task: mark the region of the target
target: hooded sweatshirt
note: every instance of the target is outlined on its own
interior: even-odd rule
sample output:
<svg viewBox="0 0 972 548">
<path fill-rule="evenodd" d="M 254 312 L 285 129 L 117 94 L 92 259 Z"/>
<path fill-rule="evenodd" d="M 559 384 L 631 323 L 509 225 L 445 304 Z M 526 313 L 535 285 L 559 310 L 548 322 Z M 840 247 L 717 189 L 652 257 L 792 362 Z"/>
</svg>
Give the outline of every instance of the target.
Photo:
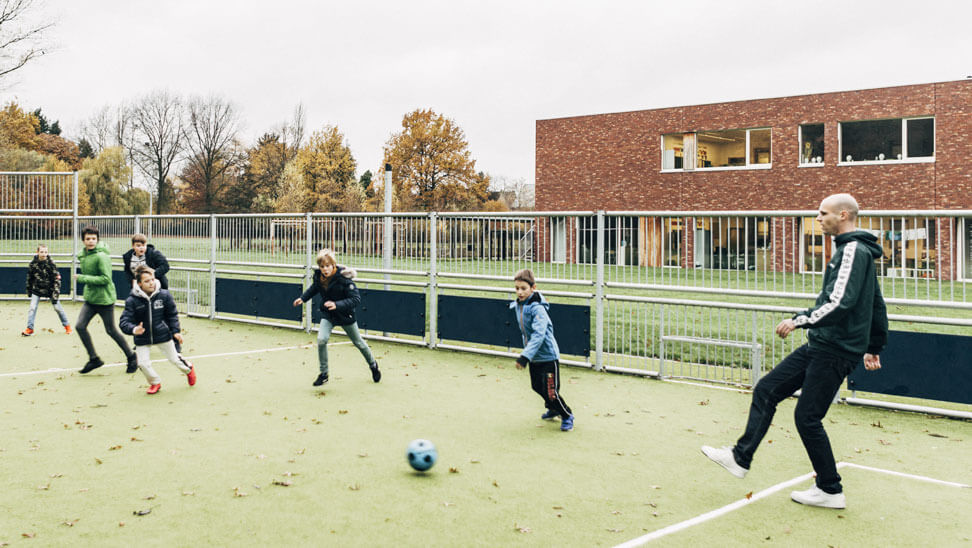
<svg viewBox="0 0 972 548">
<path fill-rule="evenodd" d="M 84 284 L 84 302 L 95 305 L 110 305 L 115 303 L 117 296 L 112 279 L 112 267 L 107 245 L 103 242 L 99 241 L 93 250 L 83 249 L 79 254 L 81 273 L 77 278 L 78 283 Z"/>
<path fill-rule="evenodd" d="M 172 339 L 173 334 L 180 332 L 180 327 L 177 308 L 174 299 L 168 291 L 161 288 L 161 283 L 155 279 L 155 288 L 151 294 L 146 294 L 139 285 L 134 286 L 129 296 L 125 302 L 125 309 L 120 318 L 119 325 L 122 331 L 127 334 L 132 335 L 135 327 L 141 323 L 145 330 L 143 334 L 134 336 L 135 346 L 141 346 L 166 342 Z"/>
<path fill-rule="evenodd" d="M 522 365 L 532 362 L 547 362 L 559 359 L 559 348 L 555 339 L 553 325 L 548 313 L 549 304 L 540 292 L 535 291 L 525 302 L 521 302 L 517 299 L 510 303 L 510 307 L 516 315 L 518 324 L 523 338 L 524 349 L 517 361 Z"/>
<path fill-rule="evenodd" d="M 822 290 L 813 307 L 792 317 L 797 327 L 809 329 L 808 339 L 810 347 L 851 360 L 860 360 L 865 353 L 878 354 L 887 345 L 888 323 L 885 303 L 877 280 L 874 261 L 884 253 L 875 236 L 865 231 L 853 231 L 838 235 L 835 239 L 836 247 L 831 260 L 825 269 Z"/>
<path fill-rule="evenodd" d="M 356 322 L 355 309 L 361 301 L 360 294 L 353 280 L 357 273 L 354 269 L 340 265 L 336 265 L 336 271 L 329 280 L 320 269 L 315 269 L 313 276 L 313 282 L 300 297 L 305 302 L 310 302 L 316 294 L 321 295 L 320 310 L 324 317 L 333 325 L 349 325 Z M 334 310 L 328 310 L 325 306 L 325 301 L 333 301 L 336 307 Z"/>
</svg>

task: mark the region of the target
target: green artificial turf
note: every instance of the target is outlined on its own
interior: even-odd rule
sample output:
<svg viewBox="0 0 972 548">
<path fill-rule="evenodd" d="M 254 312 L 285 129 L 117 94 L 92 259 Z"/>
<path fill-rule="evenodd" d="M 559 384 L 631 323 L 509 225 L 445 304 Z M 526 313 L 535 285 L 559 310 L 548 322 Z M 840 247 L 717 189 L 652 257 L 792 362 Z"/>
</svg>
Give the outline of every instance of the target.
<svg viewBox="0 0 972 548">
<path fill-rule="evenodd" d="M 185 353 L 196 365 L 200 381 L 191 389 L 176 369 L 153 352 L 163 390 L 149 397 L 143 374 L 126 375 L 121 364 L 80 376 L 76 370 L 87 360 L 77 335 L 64 336 L 50 307 L 42 302 L 34 337 L 19 337 L 27 310 L 26 302 L 0 303 L 0 487 L 0 546 L 244 545 L 415 546 L 612 546 L 691 518 L 810 471 L 810 466 L 792 422 L 793 400 L 783 403 L 746 479 L 735 479 L 701 455 L 698 446 L 731 444 L 745 425 L 749 394 L 564 367 L 562 393 L 577 415 L 575 431 L 561 433 L 558 421 L 541 421 L 542 403 L 511 359 L 370 341 L 385 376 L 375 385 L 359 352 L 341 336 L 332 337 L 330 385 L 310 386 L 318 370 L 315 346 L 313 333 L 183 317 L 187 341 Z M 727 515 L 661 539 L 657 545 L 953 545 L 971 542 L 972 491 L 847 468 L 842 470 L 849 507 L 841 512 L 804 507 L 790 501 L 786 489 Z M 972 485 L 972 423 L 838 404 L 825 420 L 838 460 Z M 437 445 L 440 460 L 429 473 L 416 473 L 407 466 L 404 448 L 414 438 L 427 438 Z M 123 358 L 95 318 L 89 326 L 103 359 L 117 363 Z M 67 303 L 69 317 L 76 318 L 79 306 Z"/>
</svg>

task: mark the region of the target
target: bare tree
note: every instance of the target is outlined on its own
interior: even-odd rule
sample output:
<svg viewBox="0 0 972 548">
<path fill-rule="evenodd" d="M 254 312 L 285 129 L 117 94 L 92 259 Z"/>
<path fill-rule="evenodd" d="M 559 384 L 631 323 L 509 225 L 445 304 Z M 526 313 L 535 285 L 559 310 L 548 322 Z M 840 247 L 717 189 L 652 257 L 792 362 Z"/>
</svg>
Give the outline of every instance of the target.
<svg viewBox="0 0 972 548">
<path fill-rule="evenodd" d="M 302 103 L 298 103 L 294 110 L 292 121 L 289 124 L 285 123 L 282 129 L 283 142 L 288 152 L 288 160 L 292 160 L 301 146 L 304 138 L 306 119 L 304 108 Z"/>
<path fill-rule="evenodd" d="M 130 150 L 135 163 L 151 182 L 157 191 L 157 209 L 159 213 L 166 213 L 171 207 L 171 201 L 174 195 L 168 180 L 169 174 L 184 148 L 184 107 L 181 98 L 166 91 L 158 90 L 147 95 L 135 102 L 131 107 L 131 116 L 133 141 Z"/>
<path fill-rule="evenodd" d="M 44 35 L 47 30 L 54 26 L 54 22 L 30 22 L 30 12 L 34 8 L 35 0 L 0 0 L 0 78 L 24 66 L 30 61 L 47 53 L 44 48 Z"/>
<path fill-rule="evenodd" d="M 124 103 L 115 106 L 109 105 L 103 106 L 89 118 L 82 123 L 81 134 L 91 145 L 96 156 L 106 148 L 120 146 L 124 148 L 127 163 L 131 166 L 136 165 L 135 158 L 135 149 L 139 146 L 143 146 L 138 143 L 133 116 L 133 108 L 129 105 Z M 129 176 L 128 189 L 134 188 L 134 169 Z"/>
<path fill-rule="evenodd" d="M 243 149 L 239 146 L 238 137 L 241 123 L 238 111 L 232 103 L 220 97 L 211 96 L 207 98 L 195 97 L 189 101 L 184 133 L 187 150 L 187 164 L 183 173 L 183 179 L 187 183 L 186 198 L 194 211 L 211 212 L 219 210 L 224 193 L 233 186 L 242 169 Z"/>
</svg>

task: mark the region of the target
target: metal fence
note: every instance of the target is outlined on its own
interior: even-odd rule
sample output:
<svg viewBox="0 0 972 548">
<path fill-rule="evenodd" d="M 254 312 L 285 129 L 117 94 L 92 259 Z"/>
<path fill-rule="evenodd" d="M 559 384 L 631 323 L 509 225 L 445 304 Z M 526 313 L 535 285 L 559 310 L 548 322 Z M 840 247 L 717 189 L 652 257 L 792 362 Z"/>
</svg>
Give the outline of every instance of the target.
<svg viewBox="0 0 972 548">
<path fill-rule="evenodd" d="M 774 324 L 804 306 L 819 292 L 823 271 L 835 245 L 821 233 L 811 211 L 688 212 L 586 212 L 414 213 L 105 216 L 0 216 L 0 262 L 25 265 L 39 243 L 47 243 L 55 260 L 76 263 L 79 230 L 88 223 L 98 227 L 117 267 L 133 232 L 143 232 L 171 261 L 170 286 L 180 306 L 191 314 L 245 320 L 222 314 L 213 306 L 217 276 L 308 284 L 319 248 L 335 249 L 341 262 L 358 268 L 360 286 L 427 293 L 428 309 L 425 339 L 372 332 L 369 336 L 452 348 L 457 342 L 437 339 L 437 295 L 512 296 L 511 279 L 520 268 L 533 269 L 544 293 L 554 302 L 588 305 L 591 310 L 591 356 L 565 356 L 564 362 L 620 372 L 704 380 L 747 386 L 802 341 L 802 331 L 784 342 L 772 336 Z M 885 254 L 875 262 L 884 294 L 902 328 L 964 334 L 972 324 L 972 211 L 872 211 L 861 214 L 857 225 L 875 235 Z M 457 343 L 466 350 L 513 355 L 513 349 Z M 311 329 L 307 317 L 302 322 L 258 322 Z"/>
<path fill-rule="evenodd" d="M 43 214 L 58 213 L 77 213 L 77 200 L 78 176 L 76 172 L 0 172 L 0 213 L 39 213 Z"/>
</svg>

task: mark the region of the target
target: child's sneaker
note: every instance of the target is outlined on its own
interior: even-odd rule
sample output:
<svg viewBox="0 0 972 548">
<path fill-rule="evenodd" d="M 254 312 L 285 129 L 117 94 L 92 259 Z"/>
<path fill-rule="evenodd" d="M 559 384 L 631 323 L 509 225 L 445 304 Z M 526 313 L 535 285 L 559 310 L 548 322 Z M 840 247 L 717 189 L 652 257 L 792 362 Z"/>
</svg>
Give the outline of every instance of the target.
<svg viewBox="0 0 972 548">
<path fill-rule="evenodd" d="M 846 508 L 846 499 L 843 493 L 830 494 L 823 491 L 815 485 L 805 491 L 795 491 L 791 492 L 791 500 L 805 505 L 836 509 L 842 509 Z"/>
<path fill-rule="evenodd" d="M 146 393 L 152 395 L 158 393 L 161 387 L 161 383 L 158 384 L 154 384 L 149 387 Z"/>
<path fill-rule="evenodd" d="M 23 336 L 30 336 L 34 334 L 34 330 L 31 328 L 27 328 L 20 334 Z"/>
<path fill-rule="evenodd" d="M 187 378 L 189 386 L 194 386 L 196 383 L 196 373 L 194 367 L 189 362 L 190 370 L 187 374 Z"/>
<path fill-rule="evenodd" d="M 546 412 L 541 415 L 541 419 L 546 420 L 551 420 L 557 417 L 559 415 L 556 411 L 548 409 Z"/>
<path fill-rule="evenodd" d="M 315 381 L 313 382 L 313 386 L 320 386 L 328 383 L 329 379 L 329 375 L 325 373 L 321 373 L 323 374 L 319 374 Z"/>
<path fill-rule="evenodd" d="M 72 334 L 72 329 L 70 325 L 65 325 L 64 328 L 66 334 L 68 335 Z"/>
<path fill-rule="evenodd" d="M 381 373 L 378 367 L 377 361 L 373 362 L 375 363 L 370 364 L 370 368 L 373 380 L 376 384 L 380 381 L 381 377 Z"/>
<path fill-rule="evenodd" d="M 738 478 L 744 478 L 749 469 L 743 467 L 736 462 L 733 452 L 732 447 L 726 446 L 719 448 L 708 446 L 702 446 L 701 450 L 705 456 L 709 458 L 714 462 L 722 466 L 734 476 Z"/>
<path fill-rule="evenodd" d="M 562 419 L 561 430 L 565 432 L 572 430 L 574 425 L 574 415 L 568 415 Z"/>
<path fill-rule="evenodd" d="M 83 367 L 80 371 L 81 374 L 85 374 L 89 372 L 102 366 L 104 363 L 100 358 L 94 357 L 89 360 Z"/>
</svg>

